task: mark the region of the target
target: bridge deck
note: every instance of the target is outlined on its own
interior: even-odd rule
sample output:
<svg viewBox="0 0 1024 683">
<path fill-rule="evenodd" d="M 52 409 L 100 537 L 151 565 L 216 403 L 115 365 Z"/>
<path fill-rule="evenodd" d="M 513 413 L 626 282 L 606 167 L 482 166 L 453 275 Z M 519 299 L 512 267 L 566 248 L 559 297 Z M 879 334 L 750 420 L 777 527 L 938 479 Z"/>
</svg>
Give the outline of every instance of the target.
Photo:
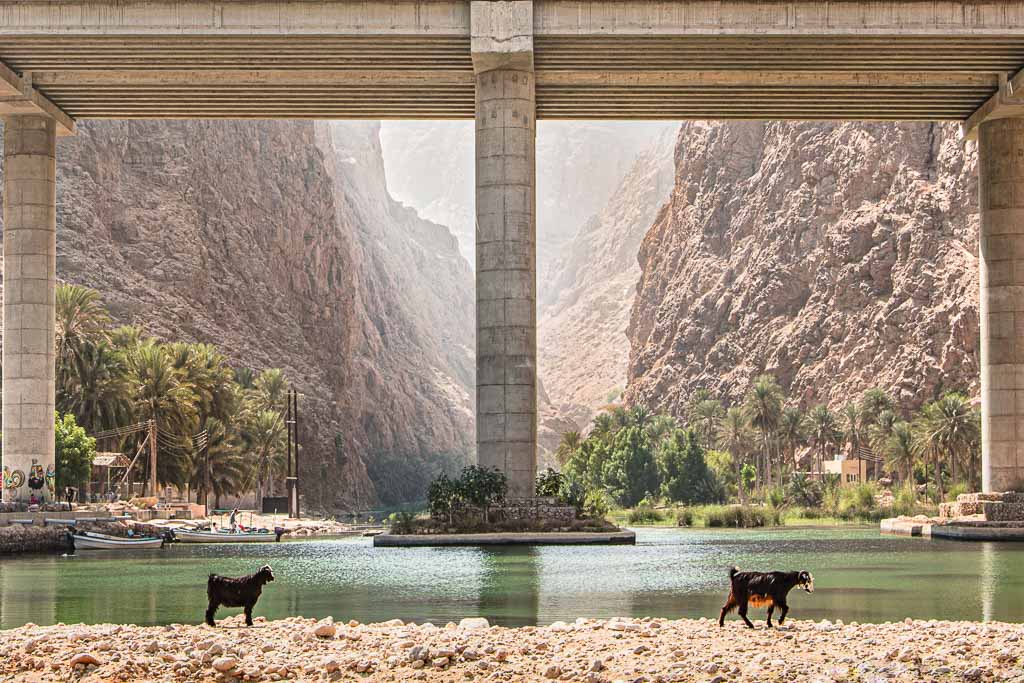
<svg viewBox="0 0 1024 683">
<path fill-rule="evenodd" d="M 548 119 L 794 119 L 965 120 L 1024 66 L 1024 5 L 1020 2 L 942 2 L 770 1 L 596 2 L 536 0 L 534 8 L 537 117 Z M 297 1 L 125 0 L 0 0 L 0 60 L 73 118 L 473 118 L 474 94 L 468 2 L 457 0 Z"/>
</svg>

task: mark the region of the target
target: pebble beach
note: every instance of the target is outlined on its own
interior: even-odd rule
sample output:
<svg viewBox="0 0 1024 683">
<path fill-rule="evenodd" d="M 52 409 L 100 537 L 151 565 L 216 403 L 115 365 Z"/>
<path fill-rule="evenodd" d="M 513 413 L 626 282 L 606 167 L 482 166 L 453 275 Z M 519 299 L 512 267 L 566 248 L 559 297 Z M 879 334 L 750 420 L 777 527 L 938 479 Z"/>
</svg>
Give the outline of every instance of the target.
<svg viewBox="0 0 1024 683">
<path fill-rule="evenodd" d="M 0 682 L 83 681 L 355 681 L 580 681 L 590 683 L 637 683 L 757 681 L 1024 681 L 1024 624 L 922 621 L 875 624 L 793 621 L 769 631 L 762 621 L 751 631 L 732 617 L 722 629 L 712 620 L 617 619 L 559 622 L 543 627 L 501 628 L 474 617 L 450 624 L 405 624 L 398 620 L 377 624 L 294 618 L 268 622 L 258 617 L 253 628 L 245 627 L 241 616 L 230 616 L 211 628 L 201 625 L 142 627 L 127 625 L 32 625 L 0 632 Z"/>
</svg>

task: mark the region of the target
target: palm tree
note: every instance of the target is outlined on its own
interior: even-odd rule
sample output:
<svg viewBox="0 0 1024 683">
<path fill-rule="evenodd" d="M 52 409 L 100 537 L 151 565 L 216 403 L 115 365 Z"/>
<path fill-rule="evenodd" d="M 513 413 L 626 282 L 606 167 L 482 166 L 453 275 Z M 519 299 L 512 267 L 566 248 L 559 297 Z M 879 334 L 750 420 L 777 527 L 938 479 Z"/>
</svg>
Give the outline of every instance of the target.
<svg viewBox="0 0 1024 683">
<path fill-rule="evenodd" d="M 910 424 L 904 421 L 896 421 L 892 426 L 889 436 L 880 444 L 882 448 L 878 451 L 885 454 L 887 468 L 898 473 L 901 481 L 907 482 L 912 480 L 914 464 L 919 451 L 919 446 Z"/>
<path fill-rule="evenodd" d="M 260 373 L 255 382 L 257 404 L 261 410 L 280 410 L 284 404 L 288 385 L 287 381 L 282 370 L 277 368 L 269 368 Z"/>
<path fill-rule="evenodd" d="M 765 471 L 767 485 L 771 486 L 772 481 L 771 470 L 772 461 L 771 452 L 771 436 L 778 427 L 782 412 L 784 400 L 782 389 L 771 375 L 762 375 L 756 378 L 745 399 L 744 409 L 751 426 L 761 433 L 763 453 L 762 458 Z"/>
<path fill-rule="evenodd" d="M 265 491 L 273 495 L 275 478 L 284 472 L 285 422 L 280 412 L 272 410 L 262 410 L 255 413 L 243 427 L 243 437 L 254 461 L 257 485 L 257 507 L 261 510 Z"/>
<path fill-rule="evenodd" d="M 108 313 L 103 306 L 98 291 L 76 285 L 58 284 L 55 291 L 55 348 L 56 370 L 55 383 L 58 392 L 69 391 L 69 384 L 74 381 L 73 373 L 77 365 L 78 356 L 83 353 L 86 345 L 103 340 L 105 336 L 105 327 L 110 320 Z"/>
<path fill-rule="evenodd" d="M 890 394 L 881 388 L 875 387 L 866 391 L 862 397 L 860 403 L 862 423 L 868 431 L 867 442 L 875 455 L 880 455 L 881 451 L 875 447 L 871 437 L 871 426 L 878 421 L 883 413 L 889 413 L 895 415 L 895 402 Z M 879 459 L 873 462 L 874 478 L 878 478 Z"/>
<path fill-rule="evenodd" d="M 708 398 L 695 403 L 688 413 L 688 421 L 698 435 L 704 448 L 709 448 L 713 442 L 720 422 L 725 414 L 725 410 L 719 400 Z"/>
<path fill-rule="evenodd" d="M 975 483 L 975 456 L 976 446 L 980 441 L 980 421 L 977 413 L 966 396 L 955 392 L 951 392 L 928 404 L 923 408 L 920 419 L 919 435 L 923 445 L 933 456 L 940 498 L 943 494 L 940 457 L 944 456 L 950 463 L 952 480 L 956 481 L 958 461 L 964 461 L 965 466 L 971 473 L 972 483 Z"/>
<path fill-rule="evenodd" d="M 611 438 L 618 429 L 612 415 L 606 412 L 602 412 L 593 418 L 593 427 L 590 434 L 597 436 L 600 439 L 606 441 Z"/>
<path fill-rule="evenodd" d="M 745 414 L 741 408 L 733 407 L 726 412 L 717 430 L 717 441 L 719 448 L 729 453 L 732 458 L 736 473 L 739 501 L 744 502 L 744 494 L 742 480 L 742 468 L 747 454 L 750 450 L 754 437 Z"/>
<path fill-rule="evenodd" d="M 885 409 L 878 413 L 873 422 L 867 426 L 867 439 L 873 453 L 877 456 L 884 457 L 887 453 L 887 445 L 895 427 L 900 421 L 895 412 L 891 410 Z"/>
<path fill-rule="evenodd" d="M 864 418 L 865 416 L 861 409 L 861 406 L 854 403 L 847 403 L 842 410 L 842 414 L 844 425 L 845 439 L 850 448 L 850 457 L 859 459 L 861 456 L 861 446 L 867 441 L 866 428 Z"/>
<path fill-rule="evenodd" d="M 125 379 L 129 397 L 136 419 L 155 421 L 158 432 L 171 442 L 168 457 L 158 458 L 157 480 L 161 482 L 183 485 L 186 478 L 187 464 L 184 460 L 182 450 L 187 446 L 196 430 L 197 420 L 197 397 L 193 387 L 188 383 L 182 371 L 174 366 L 173 359 L 166 348 L 150 340 L 143 343 L 127 354 Z"/>
<path fill-rule="evenodd" d="M 646 429 L 655 416 L 653 412 L 645 405 L 638 405 L 629 410 L 628 418 L 628 422 L 626 426 L 634 426 L 642 430 Z"/>
<path fill-rule="evenodd" d="M 59 412 L 74 414 L 78 423 L 92 433 L 130 424 L 132 407 L 126 396 L 125 370 L 122 356 L 103 341 L 85 343 L 79 346 L 77 352 L 71 360 L 73 365 L 65 374 L 66 382 L 57 392 L 56 407 Z"/>
<path fill-rule="evenodd" d="M 813 408 L 808 415 L 809 432 L 808 436 L 814 445 L 818 458 L 818 476 L 823 479 L 823 466 L 826 451 L 840 443 L 842 439 L 842 433 L 838 426 L 836 418 L 826 405 L 820 405 Z"/>
<path fill-rule="evenodd" d="M 787 462 L 795 468 L 797 467 L 796 452 L 799 447 L 807 443 L 807 423 L 805 414 L 797 407 L 785 407 L 780 418 L 778 435 L 786 447 Z"/>
<path fill-rule="evenodd" d="M 556 458 L 560 466 L 564 466 L 575 451 L 580 447 L 582 440 L 580 433 L 577 431 L 569 431 L 563 433 L 555 453 Z"/>
<path fill-rule="evenodd" d="M 657 414 L 647 422 L 645 430 L 655 448 L 666 438 L 671 435 L 678 429 L 678 425 L 675 419 L 669 415 L 661 414 Z"/>
<path fill-rule="evenodd" d="M 206 486 L 208 480 L 214 497 L 214 509 L 219 508 L 221 495 L 241 494 L 253 470 L 253 462 L 243 456 L 238 439 L 238 435 L 224 423 L 215 417 L 209 417 L 203 425 L 206 433 L 206 448 L 194 449 L 191 462 L 191 484 L 197 491 L 197 502 L 205 502 L 207 494 Z"/>
</svg>

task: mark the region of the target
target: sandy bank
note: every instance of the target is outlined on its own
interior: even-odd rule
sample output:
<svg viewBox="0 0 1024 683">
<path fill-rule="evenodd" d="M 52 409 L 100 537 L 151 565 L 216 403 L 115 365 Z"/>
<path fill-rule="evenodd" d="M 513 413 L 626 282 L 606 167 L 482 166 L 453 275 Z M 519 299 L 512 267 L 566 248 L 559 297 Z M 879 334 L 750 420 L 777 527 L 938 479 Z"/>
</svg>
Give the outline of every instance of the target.
<svg viewBox="0 0 1024 683">
<path fill-rule="evenodd" d="M 708 620 L 579 620 L 575 623 L 513 629 L 490 627 L 468 618 L 461 625 L 345 624 L 296 618 L 272 622 L 257 620 L 255 628 L 242 628 L 240 618 L 230 617 L 217 630 L 201 626 L 140 627 L 115 625 L 28 626 L 0 633 L 0 681 L 271 681 L 285 680 L 320 681 L 583 681 L 587 682 L 752 681 L 1024 681 L 1022 624 L 912 621 L 881 625 L 794 621 L 781 629 L 749 631 L 735 620 L 722 629 Z"/>
</svg>

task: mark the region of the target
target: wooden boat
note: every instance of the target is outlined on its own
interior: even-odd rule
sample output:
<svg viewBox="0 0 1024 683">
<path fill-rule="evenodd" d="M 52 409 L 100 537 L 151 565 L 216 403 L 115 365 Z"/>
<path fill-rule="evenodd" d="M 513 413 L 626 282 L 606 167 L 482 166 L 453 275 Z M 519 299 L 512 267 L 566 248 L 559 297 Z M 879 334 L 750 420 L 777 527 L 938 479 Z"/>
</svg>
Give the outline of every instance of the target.
<svg viewBox="0 0 1024 683">
<path fill-rule="evenodd" d="M 203 531 L 176 529 L 173 535 L 177 541 L 185 543 L 241 543 L 264 542 L 274 542 L 279 541 L 283 530 L 267 531 L 240 532 L 222 531 Z"/>
<path fill-rule="evenodd" d="M 163 544 L 163 538 L 145 536 L 137 537 L 126 537 L 114 536 L 92 532 L 80 532 L 68 533 L 76 550 L 99 550 L 122 549 L 145 549 L 160 548 Z"/>
</svg>

